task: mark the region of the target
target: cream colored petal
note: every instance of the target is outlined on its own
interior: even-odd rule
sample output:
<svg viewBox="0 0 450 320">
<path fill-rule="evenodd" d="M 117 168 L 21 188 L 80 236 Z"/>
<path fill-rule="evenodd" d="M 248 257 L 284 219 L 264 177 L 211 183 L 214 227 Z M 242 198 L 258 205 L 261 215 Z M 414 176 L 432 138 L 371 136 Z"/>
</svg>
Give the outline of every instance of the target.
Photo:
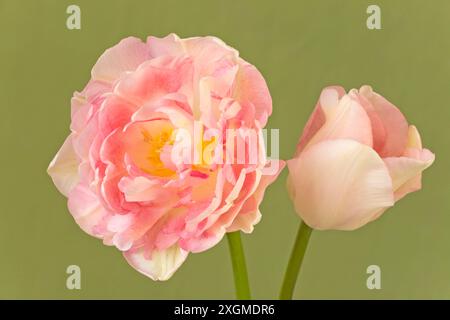
<svg viewBox="0 0 450 320">
<path fill-rule="evenodd" d="M 417 129 L 414 125 L 410 125 L 408 129 L 408 139 L 407 148 L 413 148 L 422 149 L 422 144 L 420 135 Z"/>
<path fill-rule="evenodd" d="M 341 139 L 325 141 L 312 146 L 306 150 L 298 157 L 288 161 L 289 175 L 288 188 L 297 212 L 307 224 L 316 229 L 323 230 L 327 229 L 350 230 L 358 228 L 365 224 L 378 212 L 382 209 L 392 206 L 394 202 L 391 179 L 383 161 L 374 150 L 367 146 L 352 140 Z"/>
<path fill-rule="evenodd" d="M 135 251 L 129 251 L 124 253 L 124 256 L 128 263 L 138 271 L 156 281 L 163 281 L 168 280 L 187 258 L 188 252 L 182 249 L 176 244 L 162 251 L 154 250 L 151 255 L 151 259 L 147 259 L 142 248 Z"/>
<path fill-rule="evenodd" d="M 407 155 L 409 156 L 397 157 L 390 157 L 383 159 L 390 173 L 393 183 L 393 189 L 395 193 L 396 200 L 398 200 L 408 193 L 419 190 L 421 186 L 421 172 L 430 166 L 434 161 L 435 157 L 433 153 L 426 149 L 418 150 L 420 149 L 410 149 Z"/>
<path fill-rule="evenodd" d="M 73 148 L 72 139 L 72 135 L 70 135 L 65 141 L 60 149 L 57 153 L 54 158 L 51 162 L 47 170 L 48 173 L 51 177 L 55 185 L 60 192 L 67 197 L 70 191 L 74 188 L 78 181 L 78 170 L 79 162 L 75 152 Z"/>
</svg>

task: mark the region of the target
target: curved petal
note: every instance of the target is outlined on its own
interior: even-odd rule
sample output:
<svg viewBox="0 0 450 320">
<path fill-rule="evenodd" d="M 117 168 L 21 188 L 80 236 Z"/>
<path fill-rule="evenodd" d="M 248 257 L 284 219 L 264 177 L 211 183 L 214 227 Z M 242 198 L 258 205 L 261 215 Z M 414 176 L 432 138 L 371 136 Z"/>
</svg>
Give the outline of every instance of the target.
<svg viewBox="0 0 450 320">
<path fill-rule="evenodd" d="M 365 223 L 381 209 L 392 206 L 394 202 L 391 179 L 382 159 L 370 147 L 352 140 L 336 140 L 324 141 L 312 146 L 306 150 L 298 157 L 288 161 L 289 175 L 289 192 L 293 200 L 297 212 L 307 224 L 316 229 L 323 230 L 327 229 L 350 230 L 360 227 Z"/>
<path fill-rule="evenodd" d="M 101 234 L 96 231 L 104 220 L 104 218 L 108 216 L 108 212 L 104 208 L 98 199 L 97 195 L 91 191 L 87 185 L 83 183 L 79 183 L 69 194 L 68 207 L 70 212 L 81 229 L 90 235 L 99 238 L 103 238 L 106 234 Z"/>
<path fill-rule="evenodd" d="M 228 232 L 232 232 L 240 230 L 246 233 L 250 233 L 253 232 L 253 227 L 259 222 L 261 218 L 261 214 L 259 210 L 259 207 L 263 199 L 265 191 L 270 184 L 274 182 L 285 165 L 284 161 L 279 161 L 278 168 L 279 168 L 276 174 L 270 175 L 264 175 L 262 176 L 256 189 L 252 195 L 247 199 L 246 199 L 241 208 L 239 214 L 235 218 L 230 226 L 225 230 Z"/>
<path fill-rule="evenodd" d="M 163 38 L 151 36 L 147 38 L 147 44 L 149 52 L 152 58 L 154 58 L 167 55 L 172 56 L 178 55 L 184 53 L 183 42 L 176 34 L 172 33 Z"/>
<path fill-rule="evenodd" d="M 372 132 L 370 120 L 364 109 L 358 102 L 346 95 L 343 96 L 336 105 L 337 98 L 336 94 L 334 97 L 330 95 L 326 91 L 321 94 L 321 105 L 326 119 L 323 125 L 311 139 L 305 148 L 309 147 L 324 140 L 339 139 L 351 139 L 371 147 L 372 145 Z"/>
<path fill-rule="evenodd" d="M 400 156 L 403 152 L 406 146 L 408 138 L 408 124 L 405 118 L 399 109 L 390 102 L 380 95 L 374 92 L 370 86 L 362 86 L 359 91 L 360 94 L 371 103 L 362 103 L 372 121 L 374 129 L 374 139 L 376 142 L 373 147 L 378 153 L 382 157 Z"/>
<path fill-rule="evenodd" d="M 121 74 L 127 71 L 134 71 L 143 62 L 149 58 L 149 53 L 147 45 L 137 38 L 133 37 L 129 37 L 122 40 L 116 45 L 106 50 L 100 57 L 94 66 L 91 73 L 93 79 L 111 83 L 120 77 Z"/>
<path fill-rule="evenodd" d="M 236 74 L 236 78 L 233 87 L 232 97 L 242 104 L 251 103 L 255 109 L 255 119 L 259 122 L 261 127 L 265 127 L 268 118 L 272 112 L 272 99 L 265 81 L 263 77 L 256 67 L 250 64 L 242 64 Z"/>
<path fill-rule="evenodd" d="M 138 69 L 134 72 L 123 76 L 115 87 L 113 92 L 132 102 L 137 105 L 141 105 L 148 102 L 155 101 L 165 95 L 179 91 L 181 87 L 190 83 L 192 76 L 192 60 L 183 56 L 181 57 L 170 59 L 172 61 L 161 66 L 157 65 L 151 60 L 140 65 Z"/>
<path fill-rule="evenodd" d="M 383 159 L 390 173 L 393 183 L 393 188 L 396 200 L 398 200 L 407 194 L 414 191 L 420 190 L 421 186 L 421 172 L 430 166 L 434 161 L 435 157 L 433 153 L 426 149 L 421 150 L 417 149 L 412 149 L 407 155 L 409 156 L 397 157 L 389 157 Z"/>
<path fill-rule="evenodd" d="M 219 38 L 211 36 L 207 36 L 205 37 L 195 37 L 184 39 L 182 40 L 183 46 L 186 52 L 189 56 L 193 57 L 195 61 L 198 61 L 198 66 L 200 67 L 199 74 L 202 75 L 206 75 L 203 72 L 207 70 L 218 61 L 224 58 L 237 59 L 239 54 L 237 50 L 229 46 Z"/>
<path fill-rule="evenodd" d="M 75 186 L 79 180 L 78 175 L 78 170 L 79 162 L 76 154 L 73 147 L 72 140 L 72 135 L 69 135 L 66 139 L 62 146 L 53 159 L 50 164 L 47 170 L 48 173 L 51 177 L 55 185 L 60 192 L 67 197 L 70 192 Z"/>
<path fill-rule="evenodd" d="M 317 132 L 325 123 L 326 119 L 324 109 L 323 111 L 322 105 L 327 108 L 329 108 L 329 106 L 338 105 L 339 101 L 345 94 L 345 88 L 338 86 L 330 86 L 323 89 L 319 99 L 314 110 L 304 128 L 298 144 L 296 150 L 296 156 L 301 152 L 311 139 Z"/>
<path fill-rule="evenodd" d="M 154 250 L 151 254 L 151 258 L 147 258 L 143 248 L 128 251 L 123 254 L 128 263 L 139 272 L 156 281 L 164 281 L 169 279 L 177 269 L 178 269 L 188 256 L 188 252 L 179 248 L 176 244 L 164 250 Z"/>
<path fill-rule="evenodd" d="M 409 148 L 422 149 L 422 144 L 421 137 L 417 129 L 414 125 L 410 125 L 408 129 L 408 136 L 407 149 Z"/>
<path fill-rule="evenodd" d="M 110 133 L 117 128 L 123 128 L 130 120 L 133 114 L 137 109 L 137 107 L 127 101 L 116 95 L 109 95 L 105 100 L 99 113 L 99 124 L 98 128 L 101 132 L 104 138 Z"/>
</svg>

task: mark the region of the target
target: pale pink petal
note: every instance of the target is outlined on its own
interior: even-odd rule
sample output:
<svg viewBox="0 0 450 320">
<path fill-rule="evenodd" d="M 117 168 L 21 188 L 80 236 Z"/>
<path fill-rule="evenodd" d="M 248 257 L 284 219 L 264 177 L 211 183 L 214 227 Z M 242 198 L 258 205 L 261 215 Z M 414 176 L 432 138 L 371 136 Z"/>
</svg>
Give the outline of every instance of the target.
<svg viewBox="0 0 450 320">
<path fill-rule="evenodd" d="M 68 197 L 68 207 L 70 212 L 79 226 L 87 233 L 98 238 L 103 238 L 104 234 L 99 234 L 95 231 L 103 221 L 105 217 L 107 217 L 109 213 L 102 205 L 99 201 L 97 195 L 84 183 L 80 183 L 73 189 L 72 189 Z"/>
<path fill-rule="evenodd" d="M 225 201 L 219 209 L 208 217 L 205 225 L 198 230 L 209 230 L 210 234 L 216 232 L 213 230 L 221 229 L 225 230 L 230 226 L 241 211 L 244 204 L 255 192 L 260 183 L 262 175 L 261 170 L 252 171 L 248 173 L 243 169 L 236 185 L 228 196 Z M 241 177 L 245 177 L 243 180 L 241 184 Z"/>
<path fill-rule="evenodd" d="M 144 249 L 142 248 L 135 250 L 131 250 L 124 253 L 124 256 L 130 265 L 138 271 L 156 281 L 164 281 L 169 279 L 177 269 L 178 269 L 188 256 L 188 252 L 180 249 L 178 245 L 174 245 L 166 250 L 153 250 L 153 251 L 149 260 L 144 253 Z"/>
<path fill-rule="evenodd" d="M 156 57 L 169 55 L 170 56 L 180 55 L 185 53 L 183 45 L 183 42 L 176 34 L 172 33 L 163 38 L 160 38 L 151 36 L 147 38 L 147 44 L 149 52 L 152 58 L 156 58 Z"/>
<path fill-rule="evenodd" d="M 72 141 L 74 150 L 79 158 L 83 160 L 89 160 L 89 155 L 91 147 L 98 133 L 98 114 L 96 114 L 90 118 L 86 125 L 81 132 L 72 135 Z"/>
<path fill-rule="evenodd" d="M 412 149 L 407 155 L 409 156 L 397 157 L 389 157 L 383 159 L 388 169 L 393 181 L 393 188 L 396 200 L 398 200 L 408 193 L 419 190 L 421 187 L 421 172 L 430 166 L 434 161 L 435 157 L 433 153 L 426 149 L 421 150 L 417 149 Z"/>
<path fill-rule="evenodd" d="M 360 227 L 369 219 L 381 209 L 392 206 L 394 202 L 391 178 L 383 161 L 370 147 L 352 140 L 341 140 L 324 141 L 312 146 L 306 150 L 298 157 L 288 161 L 290 182 L 287 187 L 295 190 L 289 190 L 297 212 L 307 224 L 316 229 L 324 230 L 328 229 L 351 230 Z"/>
<path fill-rule="evenodd" d="M 178 91 L 192 79 L 192 60 L 184 57 L 172 59 L 171 65 L 161 66 L 156 66 L 150 61 L 142 64 L 136 71 L 121 78 L 114 90 L 116 94 L 128 100 L 137 105 L 142 105 L 149 102 L 154 101 L 170 93 L 174 93 Z"/>
<path fill-rule="evenodd" d="M 129 37 L 122 40 L 115 46 L 106 50 L 100 57 L 92 69 L 92 79 L 99 80 L 112 83 L 120 77 L 124 72 L 133 71 L 143 62 L 149 58 L 149 53 L 147 45 L 137 38 L 133 37 Z"/>
<path fill-rule="evenodd" d="M 193 253 L 197 253 L 202 252 L 218 244 L 221 240 L 225 234 L 225 228 L 221 227 L 218 227 L 217 230 L 207 230 L 198 236 L 194 237 L 184 238 L 179 241 L 180 247 Z"/>
<path fill-rule="evenodd" d="M 142 176 L 137 176 L 139 177 L 133 178 L 125 177 L 120 180 L 119 184 L 119 188 L 124 194 L 126 201 L 131 202 L 145 202 L 158 200 L 158 204 L 167 201 L 176 195 L 176 191 L 169 188 L 162 187 L 160 181 L 156 180 L 152 180 Z"/>
<path fill-rule="evenodd" d="M 78 175 L 78 171 L 79 161 L 73 147 L 72 142 L 72 135 L 69 135 L 51 162 L 47 170 L 48 173 L 51 177 L 54 183 L 57 188 L 63 195 L 67 196 L 77 183 L 79 179 Z"/>
<path fill-rule="evenodd" d="M 328 95 L 329 90 L 325 90 L 322 94 L 321 103 L 323 112 L 324 110 L 326 121 L 322 126 L 309 141 L 305 148 L 325 140 L 338 139 L 351 139 L 371 147 L 372 145 L 372 132 L 370 120 L 364 109 L 358 102 L 346 95 L 342 97 L 337 105 L 333 104 L 332 101 L 336 102 L 336 95 L 333 97 Z"/>
<path fill-rule="evenodd" d="M 255 109 L 255 119 L 259 122 L 261 127 L 265 127 L 268 116 L 270 116 L 272 112 L 272 99 L 265 81 L 263 77 L 257 69 L 252 65 L 245 63 L 240 66 L 240 67 L 237 73 L 232 94 L 232 97 L 237 100 L 241 104 L 252 104 Z"/>
<path fill-rule="evenodd" d="M 248 212 L 244 214 L 241 213 L 237 215 L 232 224 L 227 228 L 227 232 L 232 232 L 240 230 L 241 231 L 245 233 L 252 233 L 254 229 L 254 226 L 259 223 L 262 217 L 260 210 L 258 209 Z M 249 201 L 256 201 L 254 200 L 256 199 L 252 198 L 246 202 L 249 203 Z"/>
<path fill-rule="evenodd" d="M 253 227 L 259 222 L 261 218 L 261 214 L 259 210 L 259 207 L 264 197 L 265 192 L 267 188 L 270 184 L 274 182 L 283 169 L 285 165 L 284 161 L 279 161 L 278 167 L 279 169 L 277 173 L 273 175 L 263 175 L 256 189 L 252 195 L 244 202 L 241 208 L 239 213 L 233 221 L 231 225 L 227 227 L 227 232 L 232 232 L 240 230 L 246 233 L 250 233 L 253 232 Z"/>
<path fill-rule="evenodd" d="M 198 67 L 200 76 L 205 75 L 213 71 L 210 67 L 215 67 L 215 63 L 223 59 L 228 59 L 236 61 L 238 57 L 238 51 L 229 46 L 219 39 L 211 36 L 205 37 L 196 37 L 184 39 L 182 41 L 185 52 L 195 60 Z"/>
<path fill-rule="evenodd" d="M 91 80 L 89 82 L 81 93 L 75 92 L 71 100 L 71 123 L 70 127 L 73 132 L 80 133 L 85 127 L 89 121 L 96 113 L 100 108 L 101 104 L 105 98 L 106 94 L 111 91 L 111 86 L 102 82 L 98 81 Z"/>
<path fill-rule="evenodd" d="M 358 91 L 362 96 L 370 102 L 370 104 L 364 103 L 363 104 L 372 120 L 374 129 L 374 139 L 377 143 L 373 146 L 381 157 L 400 156 L 406 147 L 408 138 L 408 124 L 405 118 L 399 109 L 390 102 L 380 95 L 374 92 L 370 86 L 364 86 Z"/>
<path fill-rule="evenodd" d="M 332 105 L 338 105 L 339 101 L 345 94 L 345 88 L 338 86 L 330 86 L 323 89 L 320 96 L 319 100 L 316 105 L 314 110 L 304 128 L 300 139 L 298 143 L 295 155 L 298 155 L 304 148 L 308 144 L 311 139 L 317 132 L 325 123 L 326 119 L 325 113 L 322 107 L 322 103 L 326 103 L 325 104 L 328 109 Z"/>
<path fill-rule="evenodd" d="M 171 208 L 176 203 L 172 203 L 165 207 L 158 207 L 142 209 L 142 212 L 133 214 L 130 223 L 130 227 L 123 231 L 115 234 L 113 239 L 113 243 L 120 251 L 126 251 L 142 240 L 149 242 L 151 247 L 155 247 L 153 240 L 161 228 L 161 224 L 170 216 Z"/>
</svg>

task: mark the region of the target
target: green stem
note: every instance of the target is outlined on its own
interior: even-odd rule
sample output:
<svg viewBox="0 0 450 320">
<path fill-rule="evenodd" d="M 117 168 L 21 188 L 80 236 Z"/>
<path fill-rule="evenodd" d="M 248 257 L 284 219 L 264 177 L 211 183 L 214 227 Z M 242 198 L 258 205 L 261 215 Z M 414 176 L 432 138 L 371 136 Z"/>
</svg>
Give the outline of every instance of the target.
<svg viewBox="0 0 450 320">
<path fill-rule="evenodd" d="M 241 238 L 240 231 L 235 231 L 237 232 L 227 233 L 228 242 L 229 246 L 233 269 L 236 294 L 237 299 L 242 300 L 250 300 L 251 298 L 249 283 L 246 265 Z"/>
<path fill-rule="evenodd" d="M 310 237 L 312 230 L 307 224 L 301 222 L 298 231 L 295 243 L 291 253 L 290 259 L 287 267 L 282 287 L 280 293 L 280 300 L 291 300 L 292 298 L 295 286 L 302 263 L 307 247 Z"/>
</svg>

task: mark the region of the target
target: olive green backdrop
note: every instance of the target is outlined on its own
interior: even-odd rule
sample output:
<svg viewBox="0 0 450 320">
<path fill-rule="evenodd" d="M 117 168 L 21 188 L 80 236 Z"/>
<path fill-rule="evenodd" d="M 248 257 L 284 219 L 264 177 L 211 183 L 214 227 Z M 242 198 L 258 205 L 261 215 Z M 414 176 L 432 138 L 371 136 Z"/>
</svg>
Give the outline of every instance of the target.
<svg viewBox="0 0 450 320">
<path fill-rule="evenodd" d="M 180 36 L 216 35 L 240 51 L 241 56 L 257 66 L 266 78 L 273 97 L 274 111 L 269 123 L 269 128 L 280 128 L 281 157 L 287 159 L 292 154 L 299 135 L 323 87 L 332 84 L 341 84 L 348 89 L 368 83 L 398 106 L 411 122 L 420 129 L 425 145 L 436 153 L 436 163 L 424 173 L 423 190 L 406 197 L 380 219 L 354 232 L 313 232 L 295 298 L 436 298 L 450 299 L 450 152 L 449 148 L 450 90 L 450 1 L 376 0 L 242 1 L 138 1 L 48 0 L 36 1 L 0 0 L 0 298 L 126 298 L 149 299 L 180 298 L 205 299 L 234 298 L 234 290 L 226 240 L 207 252 L 191 255 L 169 282 L 157 283 L 141 275 L 129 266 L 118 251 L 83 233 L 73 220 L 66 207 L 66 199 L 57 192 L 46 172 L 47 166 L 69 132 L 70 100 L 73 91 L 82 89 L 89 79 L 91 67 L 102 52 L 126 36 L 133 35 L 145 39 L 148 35 L 163 36 L 174 31 Z M 252 235 L 243 236 L 254 298 L 276 298 L 299 221 L 285 191 L 286 170 L 277 182 L 269 188 L 262 206 L 263 219 Z M 82 272 L 82 289 L 70 291 L 66 287 L 66 267 L 71 264 L 80 265 Z M 366 289 L 366 267 L 372 264 L 380 265 L 382 272 L 382 290 Z M 66 29 L 66 8 L 70 3 L 81 6 L 82 30 Z M 366 9 L 369 4 L 378 4 L 382 11 L 382 30 L 368 30 Z"/>
</svg>

